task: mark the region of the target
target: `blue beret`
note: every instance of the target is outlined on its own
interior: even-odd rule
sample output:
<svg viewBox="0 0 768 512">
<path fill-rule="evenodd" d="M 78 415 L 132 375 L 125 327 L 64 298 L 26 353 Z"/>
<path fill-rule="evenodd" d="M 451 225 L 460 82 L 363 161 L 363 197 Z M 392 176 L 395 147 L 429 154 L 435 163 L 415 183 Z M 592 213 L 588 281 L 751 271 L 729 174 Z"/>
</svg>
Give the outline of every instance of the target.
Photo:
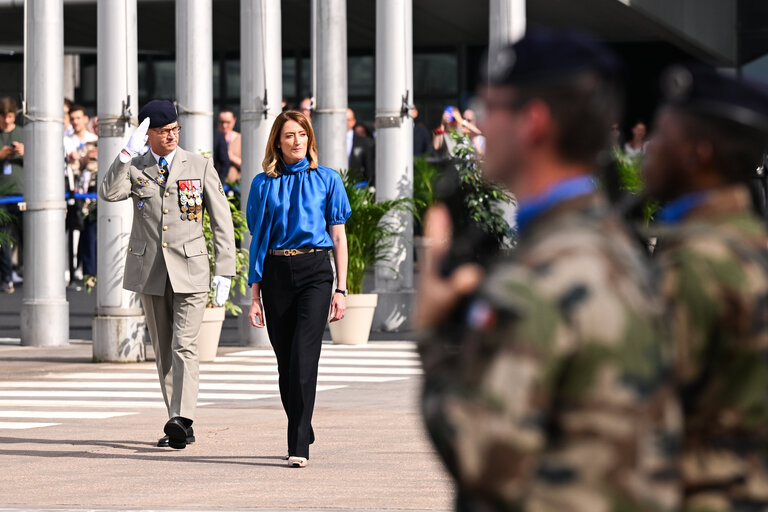
<svg viewBox="0 0 768 512">
<path fill-rule="evenodd" d="M 722 119 L 764 132 L 768 132 L 768 89 L 763 85 L 739 79 L 720 73 L 713 67 L 698 63 L 673 64 L 662 73 L 661 88 L 665 103 L 692 113 Z"/>
<path fill-rule="evenodd" d="M 595 73 L 610 79 L 616 78 L 620 71 L 620 62 L 613 51 L 585 34 L 571 31 L 556 32 L 541 28 L 529 28 L 525 36 L 517 42 L 500 50 L 484 71 L 486 75 L 486 82 L 491 85 L 505 85 L 512 86 L 540 82 L 549 82 L 586 72 Z"/>
<path fill-rule="evenodd" d="M 176 109 L 172 102 L 165 100 L 151 100 L 140 110 L 138 118 L 140 123 L 148 117 L 150 120 L 149 128 L 155 128 L 167 125 L 177 121 L 178 117 Z"/>
</svg>

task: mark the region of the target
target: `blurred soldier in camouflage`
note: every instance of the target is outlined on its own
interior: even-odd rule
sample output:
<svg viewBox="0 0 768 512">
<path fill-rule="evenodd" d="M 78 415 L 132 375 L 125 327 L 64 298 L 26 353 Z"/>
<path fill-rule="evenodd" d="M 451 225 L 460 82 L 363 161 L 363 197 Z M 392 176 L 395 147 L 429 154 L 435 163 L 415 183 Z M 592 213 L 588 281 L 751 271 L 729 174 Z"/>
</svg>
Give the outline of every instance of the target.
<svg viewBox="0 0 768 512">
<path fill-rule="evenodd" d="M 431 210 L 425 223 L 430 253 L 422 272 L 417 321 L 425 332 L 420 346 L 425 375 L 423 410 L 427 427 L 438 452 L 457 482 L 457 510 L 510 510 L 595 512 L 649 510 L 675 510 L 679 503 L 672 448 L 679 432 L 679 419 L 665 371 L 661 317 L 647 263 L 622 223 L 610 211 L 591 174 L 599 153 L 608 147 L 609 129 L 616 115 L 615 58 L 606 49 L 582 36 L 531 31 L 522 41 L 502 51 L 489 67 L 489 84 L 485 92 L 486 176 L 507 185 L 518 199 L 519 242 L 513 253 L 484 269 L 466 264 L 444 279 L 437 270 L 449 247 L 450 217 L 444 207 Z"/>
<path fill-rule="evenodd" d="M 768 93 L 757 86 L 719 75 L 715 70 L 701 66 L 686 65 L 670 68 L 661 82 L 668 102 L 658 113 L 653 137 L 644 162 L 648 192 L 667 205 L 659 213 L 657 257 L 663 274 L 662 289 L 671 323 L 679 391 L 684 413 L 684 434 L 682 472 L 686 510 L 707 511 L 768 511 L 768 473 L 766 445 L 768 438 L 768 237 L 762 220 L 755 214 L 747 182 L 754 174 L 768 140 Z"/>
</svg>

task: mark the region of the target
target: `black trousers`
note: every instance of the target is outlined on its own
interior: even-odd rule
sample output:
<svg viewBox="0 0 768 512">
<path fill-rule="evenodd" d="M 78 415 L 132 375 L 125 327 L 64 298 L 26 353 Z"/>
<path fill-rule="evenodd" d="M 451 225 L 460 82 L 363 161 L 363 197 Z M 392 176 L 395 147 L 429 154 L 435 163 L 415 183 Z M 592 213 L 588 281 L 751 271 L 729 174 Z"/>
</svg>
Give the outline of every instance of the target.
<svg viewBox="0 0 768 512">
<path fill-rule="evenodd" d="M 78 262 L 82 264 L 82 270 L 84 275 L 97 275 L 97 222 L 95 218 L 92 219 L 86 218 L 80 236 L 78 247 Z"/>
<path fill-rule="evenodd" d="M 264 264 L 261 288 L 265 316 L 269 338 L 277 357 L 281 400 L 288 419 L 287 441 L 289 455 L 309 458 L 309 446 L 314 440 L 314 434 L 311 424 L 315 400 L 319 359 L 323 334 L 328 317 L 334 278 L 327 251 L 291 256 L 267 256 Z"/>
<path fill-rule="evenodd" d="M 12 281 L 12 275 L 13 269 L 12 260 L 13 246 L 19 247 L 19 268 L 22 264 L 22 237 L 23 233 L 22 214 L 19 210 L 17 204 L 0 206 L 11 218 L 7 224 L 0 226 L 0 231 L 14 238 L 13 244 L 3 243 L 0 244 L 0 283 L 7 283 Z"/>
</svg>

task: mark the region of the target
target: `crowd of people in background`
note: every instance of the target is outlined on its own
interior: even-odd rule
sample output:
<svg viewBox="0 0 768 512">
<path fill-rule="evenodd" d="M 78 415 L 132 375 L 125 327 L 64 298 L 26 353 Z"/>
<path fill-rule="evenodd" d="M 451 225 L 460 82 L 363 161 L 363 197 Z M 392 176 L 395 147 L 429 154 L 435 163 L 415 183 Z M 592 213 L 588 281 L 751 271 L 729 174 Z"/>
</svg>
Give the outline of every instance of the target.
<svg viewBox="0 0 768 512">
<path fill-rule="evenodd" d="M 647 142 L 647 126 L 643 121 L 637 120 L 630 128 L 628 137 L 624 138 L 620 125 L 615 122 L 611 127 L 611 139 L 614 151 L 617 151 L 631 158 L 640 158 L 645 153 Z"/>
</svg>

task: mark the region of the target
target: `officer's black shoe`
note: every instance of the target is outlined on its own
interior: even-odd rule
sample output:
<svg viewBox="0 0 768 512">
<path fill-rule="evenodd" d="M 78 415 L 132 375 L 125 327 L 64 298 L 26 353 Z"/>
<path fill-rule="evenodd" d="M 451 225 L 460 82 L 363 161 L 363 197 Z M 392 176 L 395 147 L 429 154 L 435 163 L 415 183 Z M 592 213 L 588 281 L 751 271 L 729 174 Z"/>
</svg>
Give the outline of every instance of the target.
<svg viewBox="0 0 768 512">
<path fill-rule="evenodd" d="M 171 448 L 178 449 L 184 449 L 187 444 L 187 439 L 190 435 L 191 425 L 189 428 L 185 425 L 184 418 L 178 417 L 173 417 L 164 425 L 164 431 L 168 438 L 168 444 Z"/>
<path fill-rule="evenodd" d="M 188 435 L 186 440 L 186 444 L 192 444 L 195 442 L 195 438 L 193 428 L 189 426 L 188 431 Z M 169 447 L 169 436 L 166 435 L 158 440 L 157 445 L 159 447 Z"/>
</svg>

